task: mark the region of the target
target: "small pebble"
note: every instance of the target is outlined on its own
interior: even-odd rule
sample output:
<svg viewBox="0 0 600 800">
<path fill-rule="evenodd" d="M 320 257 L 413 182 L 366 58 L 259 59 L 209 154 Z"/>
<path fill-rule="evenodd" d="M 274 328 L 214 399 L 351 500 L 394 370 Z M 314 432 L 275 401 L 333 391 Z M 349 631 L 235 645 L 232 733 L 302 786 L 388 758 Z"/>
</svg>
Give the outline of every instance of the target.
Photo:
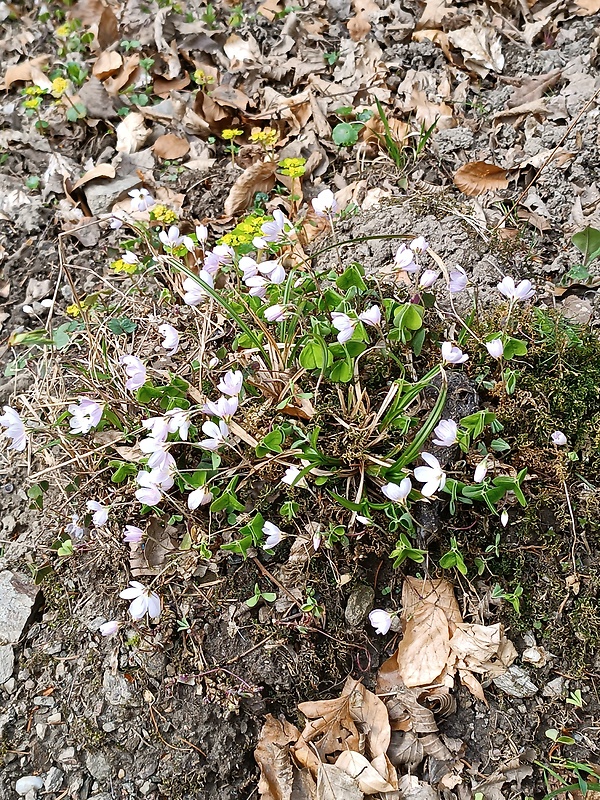
<svg viewBox="0 0 600 800">
<path fill-rule="evenodd" d="M 43 787 L 44 783 L 40 777 L 36 776 L 24 776 L 16 781 L 15 788 L 17 794 L 23 796 L 32 791 L 36 792 Z"/>
</svg>

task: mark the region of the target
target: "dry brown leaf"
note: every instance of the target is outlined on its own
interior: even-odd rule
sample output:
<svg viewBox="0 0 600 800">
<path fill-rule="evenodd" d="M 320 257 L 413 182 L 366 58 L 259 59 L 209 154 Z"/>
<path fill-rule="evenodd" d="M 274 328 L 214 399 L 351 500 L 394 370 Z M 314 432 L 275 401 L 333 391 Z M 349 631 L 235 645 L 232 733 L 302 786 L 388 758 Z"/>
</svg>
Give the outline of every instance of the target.
<svg viewBox="0 0 600 800">
<path fill-rule="evenodd" d="M 400 796 L 406 800 L 439 800 L 440 794 L 430 785 L 421 781 L 415 775 L 403 775 L 400 779 L 399 784 Z"/>
<path fill-rule="evenodd" d="M 253 36 L 249 35 L 246 41 L 236 34 L 231 34 L 223 45 L 223 50 L 230 62 L 229 67 L 229 72 L 234 73 L 248 70 L 252 66 L 261 61 L 262 57 L 259 45 Z"/>
<path fill-rule="evenodd" d="M 37 57 L 10 67 L 6 71 L 3 84 L 0 86 L 0 90 L 8 89 L 14 82 L 33 82 L 39 87 L 47 90 L 52 88 L 51 82 L 39 68 L 47 63 L 49 59 L 49 55 L 42 55 Z"/>
<path fill-rule="evenodd" d="M 249 207 L 253 200 L 254 196 L 257 192 L 270 193 L 275 183 L 275 174 L 277 167 L 276 162 L 259 162 L 246 169 L 235 181 L 224 204 L 224 212 L 226 216 L 233 216 Z"/>
<path fill-rule="evenodd" d="M 98 23 L 106 7 L 102 0 L 79 0 L 75 5 L 70 8 L 67 15 L 69 19 L 79 19 L 84 26 L 89 27 Z"/>
<path fill-rule="evenodd" d="M 501 72 L 505 61 L 501 48 L 500 37 L 494 29 L 474 24 L 467 27 L 448 32 L 448 39 L 453 46 L 461 50 L 466 67 L 472 70 L 481 77 L 485 78 L 489 71 Z"/>
<path fill-rule="evenodd" d="M 219 105 L 245 111 L 250 100 L 243 92 L 227 84 L 222 84 L 211 90 L 211 99 Z"/>
<path fill-rule="evenodd" d="M 421 16 L 417 23 L 416 29 L 419 30 L 426 28 L 435 28 L 439 27 L 443 19 L 448 16 L 457 13 L 457 9 L 449 8 L 446 4 L 446 0 L 427 0 Z"/>
<path fill-rule="evenodd" d="M 411 687 L 428 685 L 435 682 L 443 672 L 450 652 L 448 622 L 443 610 L 433 605 L 425 604 L 414 611 L 406 623 L 403 639 L 400 642 L 396 656 L 399 672 L 406 686 Z"/>
<path fill-rule="evenodd" d="M 116 151 L 129 154 L 134 153 L 141 149 L 151 132 L 145 125 L 144 116 L 140 113 L 134 112 L 127 115 L 119 124 L 116 129 L 117 138 Z"/>
<path fill-rule="evenodd" d="M 300 751 L 309 742 L 314 742 L 318 755 L 319 761 L 324 762 L 329 755 L 333 755 L 345 750 L 359 750 L 359 734 L 355 722 L 352 718 L 350 712 L 351 693 L 359 682 L 349 678 L 346 683 L 341 697 L 329 700 L 300 703 L 298 709 L 307 719 L 306 725 L 294 750 L 296 757 L 301 759 Z"/>
<path fill-rule="evenodd" d="M 177 92 L 183 89 L 189 85 L 190 81 L 189 75 L 186 73 L 183 77 L 170 80 L 158 75 L 154 76 L 153 91 L 157 96 L 165 98 L 173 91 Z"/>
<path fill-rule="evenodd" d="M 600 12 L 600 0 L 575 0 L 576 4 L 579 9 L 577 13 L 581 16 L 586 16 Z"/>
<path fill-rule="evenodd" d="M 102 81 L 116 74 L 123 65 L 123 59 L 120 53 L 113 51 L 104 51 L 99 56 L 92 68 L 92 74 L 100 80 Z"/>
<path fill-rule="evenodd" d="M 347 26 L 351 39 L 356 42 L 364 39 L 371 29 L 371 23 L 378 18 L 381 12 L 379 6 L 372 0 L 353 0 L 353 4 L 355 16 L 348 20 Z"/>
<path fill-rule="evenodd" d="M 458 669 L 459 675 L 463 684 L 471 693 L 474 697 L 482 702 L 487 706 L 488 704 L 484 694 L 483 688 L 480 683 L 470 671 L 466 670 L 462 670 Z"/>
<path fill-rule="evenodd" d="M 98 31 L 97 38 L 101 49 L 105 50 L 119 40 L 119 26 L 118 21 L 114 13 L 110 7 L 106 7 L 102 13 L 98 25 Z"/>
<path fill-rule="evenodd" d="M 190 151 L 190 145 L 187 139 L 182 138 L 173 133 L 161 135 L 155 142 L 153 146 L 153 151 L 159 158 L 173 160 L 184 157 Z"/>
<path fill-rule="evenodd" d="M 113 95 L 117 95 L 125 87 L 134 80 L 136 73 L 139 68 L 140 55 L 135 53 L 130 56 L 125 57 L 121 70 L 114 76 L 106 80 L 105 85 L 107 92 Z"/>
<path fill-rule="evenodd" d="M 258 7 L 257 12 L 270 21 L 274 20 L 276 15 L 282 12 L 282 9 L 279 0 L 267 0 Z"/>
<path fill-rule="evenodd" d="M 386 753 L 390 742 L 391 732 L 387 708 L 381 699 L 365 688 L 362 684 L 358 684 L 350 695 L 350 714 L 353 720 L 360 723 L 364 726 L 363 730 L 366 734 L 366 742 L 370 756 L 374 759 Z"/>
<path fill-rule="evenodd" d="M 268 714 L 265 719 L 254 754 L 257 763 L 260 769 L 260 776 L 258 788 L 259 793 L 263 800 L 290 800 L 293 786 L 293 771 L 290 756 L 290 745 L 296 741 L 300 734 L 297 728 L 284 719 L 279 720 Z"/>
<path fill-rule="evenodd" d="M 540 98 L 524 104 L 497 112 L 492 117 L 493 120 L 504 120 L 508 121 L 520 117 L 531 114 L 543 114 L 547 113 L 547 103 L 545 98 Z"/>
<path fill-rule="evenodd" d="M 335 765 L 325 764 L 321 764 L 318 771 L 317 780 L 316 800 L 363 800 L 364 794 L 359 787 L 356 781 L 342 769 Z"/>
<path fill-rule="evenodd" d="M 469 670 L 481 673 L 486 671 L 486 665 L 497 653 L 501 643 L 502 631 L 500 623 L 488 626 L 471 623 L 459 623 L 450 641 L 450 646 L 452 653 L 459 661 L 459 666 L 466 666 Z"/>
<path fill-rule="evenodd" d="M 507 103 L 507 108 L 514 108 L 540 99 L 546 91 L 556 85 L 562 74 L 562 69 L 556 69 L 544 74 L 533 77 L 528 77 L 524 79 L 522 85 L 513 91 Z"/>
<path fill-rule="evenodd" d="M 356 781 L 361 791 L 368 795 L 370 795 L 380 792 L 390 792 L 394 791 L 396 787 L 387 781 L 369 762 L 361 753 L 351 750 L 347 750 L 342 752 L 336 761 L 335 766 L 341 769 Z"/>
<path fill-rule="evenodd" d="M 454 176 L 454 183 L 461 191 L 469 196 L 476 196 L 488 191 L 495 191 L 509 187 L 506 175 L 506 170 L 493 164 L 481 161 L 467 163 L 457 170 Z"/>
<path fill-rule="evenodd" d="M 454 594 L 454 587 L 450 582 L 444 579 L 437 579 L 433 580 L 410 577 L 405 578 L 402 590 L 403 617 L 407 618 L 419 607 L 424 604 L 430 604 L 442 609 L 446 616 L 452 633 L 456 625 L 462 622 L 462 616 Z"/>
<path fill-rule="evenodd" d="M 111 179 L 115 177 L 116 171 L 113 165 L 104 163 L 105 164 L 99 164 L 89 170 L 80 178 L 76 182 L 70 190 L 74 191 L 88 182 L 102 178 L 107 178 Z"/>
</svg>

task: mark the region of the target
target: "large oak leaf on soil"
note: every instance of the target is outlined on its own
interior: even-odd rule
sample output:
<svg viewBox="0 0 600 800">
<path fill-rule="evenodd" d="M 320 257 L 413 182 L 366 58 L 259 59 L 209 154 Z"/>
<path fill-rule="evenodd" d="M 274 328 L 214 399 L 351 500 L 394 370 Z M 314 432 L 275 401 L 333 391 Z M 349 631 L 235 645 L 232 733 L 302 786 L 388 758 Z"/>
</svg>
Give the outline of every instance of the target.
<svg viewBox="0 0 600 800">
<path fill-rule="evenodd" d="M 454 176 L 454 183 L 462 192 L 470 196 L 476 196 L 488 191 L 492 191 L 507 188 L 508 182 L 506 175 L 506 170 L 493 164 L 486 162 L 480 161 L 467 163 L 456 172 Z"/>
</svg>

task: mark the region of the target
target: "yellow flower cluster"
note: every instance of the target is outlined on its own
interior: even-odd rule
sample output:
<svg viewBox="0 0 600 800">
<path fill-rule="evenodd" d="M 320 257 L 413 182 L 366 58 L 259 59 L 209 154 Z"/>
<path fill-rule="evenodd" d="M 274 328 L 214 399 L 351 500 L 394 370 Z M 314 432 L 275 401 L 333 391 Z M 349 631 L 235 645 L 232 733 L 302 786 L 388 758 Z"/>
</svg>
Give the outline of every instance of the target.
<svg viewBox="0 0 600 800">
<path fill-rule="evenodd" d="M 251 214 L 237 224 L 235 228 L 229 233 L 225 235 L 219 240 L 218 244 L 226 244 L 232 247 L 243 245 L 251 244 L 254 238 L 262 234 L 261 227 L 264 223 L 273 219 L 262 215 Z"/>
<path fill-rule="evenodd" d="M 172 225 L 178 221 L 177 214 L 171 209 L 162 204 L 156 204 L 150 211 L 150 219 L 160 221 L 168 225 Z"/>
<path fill-rule="evenodd" d="M 39 107 L 42 101 L 42 97 L 33 97 L 28 99 L 23 102 L 23 107 L 27 109 L 35 109 Z"/>
<path fill-rule="evenodd" d="M 121 259 L 119 259 L 111 263 L 111 268 L 117 273 L 134 274 L 137 268 L 137 264 L 130 264 L 126 262 Z"/>
<path fill-rule="evenodd" d="M 200 86 L 208 85 L 209 84 L 214 83 L 214 78 L 211 76 L 207 76 L 202 69 L 198 69 L 191 75 L 194 82 Z"/>
<path fill-rule="evenodd" d="M 55 31 L 55 35 L 59 38 L 66 38 L 72 33 L 72 28 L 70 23 L 65 23 L 57 28 Z"/>
<path fill-rule="evenodd" d="M 298 158 L 286 158 L 279 162 L 279 171 L 284 175 L 294 178 L 302 176 L 306 170 L 305 166 L 306 162 L 305 158 L 300 157 Z"/>
<path fill-rule="evenodd" d="M 240 136 L 244 133 L 242 129 L 224 129 L 221 135 L 223 139 L 228 141 Z"/>
<path fill-rule="evenodd" d="M 266 129 L 253 128 L 250 137 L 250 141 L 254 143 L 261 143 L 266 147 L 274 147 L 279 140 L 279 134 L 277 130 L 270 127 L 264 128 Z"/>
<path fill-rule="evenodd" d="M 27 87 L 22 90 L 22 94 L 30 96 L 39 96 L 44 94 L 45 90 L 38 86 L 34 85 L 34 86 Z"/>
<path fill-rule="evenodd" d="M 80 316 L 81 312 L 81 307 L 77 304 L 71 304 L 65 309 L 67 314 L 73 317 L 77 317 Z"/>
<path fill-rule="evenodd" d="M 56 77 L 52 82 L 52 87 L 51 92 L 54 98 L 60 98 L 64 94 L 68 87 L 69 83 L 65 78 L 61 77 Z"/>
</svg>

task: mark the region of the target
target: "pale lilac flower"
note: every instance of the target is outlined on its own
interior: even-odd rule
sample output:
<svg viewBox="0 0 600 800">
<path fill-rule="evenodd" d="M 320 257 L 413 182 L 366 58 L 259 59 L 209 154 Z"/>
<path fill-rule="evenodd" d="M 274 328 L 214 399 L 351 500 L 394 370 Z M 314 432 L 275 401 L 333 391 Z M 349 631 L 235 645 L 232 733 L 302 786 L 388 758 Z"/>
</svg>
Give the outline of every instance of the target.
<svg viewBox="0 0 600 800">
<path fill-rule="evenodd" d="M 398 484 L 392 482 L 388 483 L 381 487 L 382 492 L 391 502 L 405 503 L 412 489 L 412 483 L 410 477 L 406 477 Z"/>
<path fill-rule="evenodd" d="M 119 628 L 119 622 L 112 620 L 104 623 L 99 627 L 99 631 L 102 636 L 107 637 L 111 636 L 117 633 Z"/>
<path fill-rule="evenodd" d="M 271 549 L 280 543 L 284 535 L 284 533 L 273 523 L 266 521 L 263 526 L 262 532 L 266 537 L 264 544 L 262 545 L 264 550 Z"/>
<path fill-rule="evenodd" d="M 450 293 L 454 294 L 462 292 L 466 287 L 468 283 L 468 277 L 465 271 L 462 267 L 458 266 L 449 274 L 449 289 Z"/>
<path fill-rule="evenodd" d="M 391 615 L 387 611 L 380 609 L 373 609 L 369 614 L 369 619 L 370 623 L 374 628 L 377 634 L 384 635 L 390 630 L 392 619 Z"/>
<path fill-rule="evenodd" d="M 430 269 L 426 269 L 422 274 L 419 280 L 419 288 L 421 289 L 430 288 L 435 282 L 439 276 L 439 272 Z"/>
<path fill-rule="evenodd" d="M 325 189 L 320 192 L 318 196 L 312 200 L 312 205 L 315 212 L 318 216 L 329 216 L 337 212 L 339 207 L 333 193 L 330 189 Z"/>
<path fill-rule="evenodd" d="M 131 525 L 125 525 L 125 532 L 123 538 L 123 542 L 128 543 L 140 543 L 144 535 L 144 531 L 138 527 Z"/>
<path fill-rule="evenodd" d="M 222 418 L 228 418 L 233 416 L 237 411 L 239 403 L 239 399 L 237 395 L 229 396 L 221 396 L 218 401 L 207 401 L 202 408 L 203 413 Z"/>
<path fill-rule="evenodd" d="M 252 242 L 253 246 L 257 251 L 261 251 L 267 248 L 268 244 L 267 240 L 259 236 L 255 236 Z"/>
<path fill-rule="evenodd" d="M 504 528 L 508 524 L 509 518 L 508 512 L 507 512 L 505 508 L 502 512 L 500 519 L 502 525 Z"/>
<path fill-rule="evenodd" d="M 446 481 L 446 476 L 438 460 L 431 454 L 424 452 L 420 455 L 429 466 L 425 467 L 418 467 L 414 469 L 414 475 L 417 480 L 425 485 L 421 488 L 421 494 L 426 497 L 431 497 L 439 490 L 444 488 Z"/>
<path fill-rule="evenodd" d="M 363 323 L 373 327 L 378 327 L 381 322 L 381 312 L 379 307 L 376 305 L 358 315 L 358 319 L 363 322 Z"/>
<path fill-rule="evenodd" d="M 248 288 L 249 286 L 249 295 L 264 299 L 266 296 L 266 288 L 269 284 L 269 280 L 261 275 L 257 275 L 243 280 Z"/>
<path fill-rule="evenodd" d="M 200 245 L 203 250 L 208 237 L 208 228 L 202 224 L 195 227 L 195 231 L 198 244 Z M 197 246 L 190 236 L 182 236 L 182 241 L 189 253 L 194 252 Z"/>
<path fill-rule="evenodd" d="M 79 516 L 75 512 L 72 516 L 72 521 L 65 526 L 65 531 L 68 535 L 77 539 L 81 539 L 85 532 L 83 527 L 79 523 Z"/>
<path fill-rule="evenodd" d="M 271 283 L 275 285 L 279 285 L 285 281 L 286 276 L 285 269 L 279 261 L 275 260 L 270 260 L 258 264 L 257 267 L 260 273 L 267 275 Z"/>
<path fill-rule="evenodd" d="M 121 260 L 127 264 L 131 265 L 135 265 L 139 264 L 139 260 L 138 256 L 134 253 L 130 251 L 125 251 L 121 256 Z"/>
<path fill-rule="evenodd" d="M 162 499 L 162 493 L 158 486 L 151 481 L 148 472 L 144 471 L 138 473 L 137 481 L 140 487 L 135 493 L 135 496 L 141 504 L 153 507 L 157 505 Z M 149 476 L 146 478 L 143 476 Z"/>
<path fill-rule="evenodd" d="M 121 592 L 119 596 L 123 599 L 132 600 L 129 609 L 129 613 L 134 620 L 140 620 L 148 614 L 150 618 L 157 619 L 160 617 L 161 609 L 160 599 L 158 595 L 147 587 L 137 581 L 130 581 L 130 586 Z"/>
<path fill-rule="evenodd" d="M 243 385 L 243 375 L 241 371 L 235 371 L 229 370 L 222 378 L 217 387 L 222 393 L 231 396 L 239 395 Z"/>
<path fill-rule="evenodd" d="M 292 467 L 288 467 L 282 479 L 282 483 L 292 486 L 307 488 L 308 485 L 304 477 L 299 479 L 301 472 L 297 467 L 293 466 Z"/>
<path fill-rule="evenodd" d="M 337 336 L 338 343 L 342 344 L 352 338 L 358 320 L 353 320 L 346 314 L 339 312 L 331 312 L 332 324 L 339 332 Z"/>
<path fill-rule="evenodd" d="M 189 429 L 191 425 L 190 413 L 177 407 L 166 412 L 165 416 L 168 418 L 168 429 L 170 433 L 178 433 L 180 440 L 187 441 Z"/>
<path fill-rule="evenodd" d="M 125 355 L 120 358 L 120 363 L 125 367 L 125 371 L 128 378 L 125 384 L 125 389 L 132 391 L 137 389 L 144 385 L 147 378 L 146 369 L 143 363 L 138 357 L 131 355 Z"/>
<path fill-rule="evenodd" d="M 394 260 L 396 267 L 410 273 L 415 272 L 418 268 L 418 266 L 414 259 L 414 252 L 404 244 L 401 244 L 396 252 Z"/>
<path fill-rule="evenodd" d="M 457 364 L 466 362 L 469 357 L 467 354 L 463 354 L 462 350 L 451 343 L 451 342 L 447 341 L 443 343 L 441 348 L 443 361 L 449 364 Z"/>
<path fill-rule="evenodd" d="M 504 350 L 503 342 L 501 338 L 497 338 L 492 340 L 485 343 L 485 345 L 491 357 L 498 359 L 502 358 Z"/>
<path fill-rule="evenodd" d="M 563 446 L 567 444 L 567 438 L 562 431 L 556 431 L 551 435 L 551 439 L 554 444 L 558 446 Z"/>
<path fill-rule="evenodd" d="M 4 414 L 0 416 L 0 425 L 7 429 L 1 435 L 12 440 L 8 449 L 19 451 L 23 451 L 27 445 L 27 435 L 25 431 L 24 424 L 19 414 L 11 406 L 3 405 Z"/>
<path fill-rule="evenodd" d="M 159 238 L 165 249 L 172 249 L 179 246 L 182 243 L 183 239 L 177 226 L 173 225 L 169 227 L 168 231 L 161 231 L 159 234 Z"/>
<path fill-rule="evenodd" d="M 99 502 L 94 500 L 89 500 L 86 504 L 87 510 L 93 512 L 92 519 L 94 526 L 99 527 L 103 527 L 108 520 L 109 510 Z"/>
<path fill-rule="evenodd" d="M 187 503 L 189 510 L 194 510 L 201 506 L 209 504 L 213 498 L 213 494 L 206 486 L 202 486 L 192 491 L 188 496 Z"/>
<path fill-rule="evenodd" d="M 255 277 L 258 273 L 258 264 L 255 259 L 249 256 L 243 256 L 239 259 L 238 266 L 241 271 L 242 271 L 243 275 L 242 279 L 245 281 L 251 277 Z"/>
<path fill-rule="evenodd" d="M 155 205 L 155 201 L 147 189 L 143 188 L 141 189 L 135 189 L 129 192 L 129 196 L 132 198 L 131 203 L 131 210 L 133 211 L 144 212 L 151 208 Z"/>
<path fill-rule="evenodd" d="M 205 271 L 212 275 L 213 275 L 218 271 L 219 267 L 232 262 L 235 254 L 234 250 L 228 245 L 224 244 L 215 246 L 212 251 L 208 251 L 206 254 L 203 267 Z"/>
<path fill-rule="evenodd" d="M 110 220 L 110 228 L 113 230 L 117 230 L 121 228 L 126 220 L 127 220 L 128 216 L 124 211 L 119 210 L 112 212 Z"/>
<path fill-rule="evenodd" d="M 150 431 L 150 437 L 158 442 L 165 442 L 169 432 L 169 421 L 164 417 L 152 417 L 142 422 L 142 426 Z M 149 449 L 142 452 L 152 452 L 154 451 Z"/>
<path fill-rule="evenodd" d="M 369 518 L 361 515 L 357 515 L 356 517 L 356 521 L 367 526 L 373 524 L 373 521 Z"/>
<path fill-rule="evenodd" d="M 264 315 L 266 320 L 270 322 L 280 322 L 284 320 L 289 316 L 289 312 L 284 305 L 278 304 L 269 307 L 264 310 Z"/>
<path fill-rule="evenodd" d="M 207 293 L 204 288 L 197 281 L 188 276 L 183 283 L 183 288 L 185 292 L 183 300 L 186 304 L 192 306 L 196 306 L 205 300 Z M 212 289 L 214 286 L 213 276 L 203 269 L 199 273 L 199 278 Z"/>
<path fill-rule="evenodd" d="M 433 443 L 442 447 L 449 447 L 455 444 L 457 440 L 458 427 L 457 423 L 450 419 L 442 419 L 438 424 L 434 430 L 434 434 L 437 438 L 433 438 Z"/>
<path fill-rule="evenodd" d="M 285 216 L 281 210 L 277 209 L 273 211 L 273 221 L 266 222 L 261 227 L 262 235 L 261 240 L 268 242 L 276 242 L 285 237 L 288 232 L 294 228 L 289 219 Z"/>
<path fill-rule="evenodd" d="M 72 404 L 67 407 L 72 416 L 69 422 L 72 434 L 85 434 L 98 425 L 101 420 L 103 412 L 103 406 L 96 402 L 84 397 L 78 399 L 78 405 Z"/>
<path fill-rule="evenodd" d="M 167 350 L 169 355 L 173 355 L 179 350 L 179 334 L 175 327 L 165 322 L 158 327 L 158 331 L 164 338 L 162 343 L 162 347 Z"/>
<path fill-rule="evenodd" d="M 229 429 L 226 423 L 221 419 L 218 424 L 212 421 L 206 421 L 202 426 L 202 430 L 209 438 L 198 442 L 201 448 L 214 452 L 225 442 L 227 437 L 229 434 Z"/>
<path fill-rule="evenodd" d="M 428 243 L 423 236 L 419 236 L 412 241 L 409 246 L 412 251 L 418 254 L 425 253 L 429 246 Z"/>
<path fill-rule="evenodd" d="M 523 301 L 528 299 L 534 295 L 535 291 L 530 280 L 523 280 L 516 286 L 513 277 L 507 276 L 497 285 L 498 290 L 511 301 Z"/>
<path fill-rule="evenodd" d="M 487 456 L 480 461 L 476 467 L 474 474 L 474 482 L 479 483 L 483 482 L 487 474 L 488 470 L 488 461 Z"/>
</svg>

